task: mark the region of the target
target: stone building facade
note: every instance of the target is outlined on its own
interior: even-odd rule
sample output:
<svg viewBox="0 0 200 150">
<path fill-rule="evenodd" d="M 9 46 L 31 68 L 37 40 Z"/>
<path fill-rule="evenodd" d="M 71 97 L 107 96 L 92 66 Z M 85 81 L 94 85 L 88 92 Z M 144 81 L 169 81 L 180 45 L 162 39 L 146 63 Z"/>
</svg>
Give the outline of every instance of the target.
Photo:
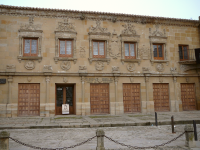
<svg viewBox="0 0 200 150">
<path fill-rule="evenodd" d="M 78 11 L 8 6 L 4 5 L 0 5 L 0 116 L 5 117 L 28 116 L 53 116 L 62 114 L 62 104 L 65 103 L 69 104 L 69 114 L 82 115 L 105 114 L 116 115 L 126 113 L 151 113 L 155 111 L 168 111 L 175 112 L 191 110 L 200 110 L 200 65 L 196 64 L 196 59 L 194 53 L 194 49 L 200 47 L 200 20 L 192 20 L 168 18 L 96 12 Z"/>
</svg>

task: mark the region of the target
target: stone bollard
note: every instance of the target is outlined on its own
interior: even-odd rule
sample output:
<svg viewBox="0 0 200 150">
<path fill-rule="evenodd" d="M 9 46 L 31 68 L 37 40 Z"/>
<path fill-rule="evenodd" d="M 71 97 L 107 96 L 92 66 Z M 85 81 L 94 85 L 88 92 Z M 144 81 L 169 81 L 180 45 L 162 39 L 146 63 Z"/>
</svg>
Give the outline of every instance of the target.
<svg viewBox="0 0 200 150">
<path fill-rule="evenodd" d="M 104 143 L 104 138 L 105 132 L 101 129 L 97 129 L 96 133 L 97 139 L 97 145 L 96 150 L 105 150 Z"/>
<path fill-rule="evenodd" d="M 185 142 L 185 146 L 188 147 L 192 148 L 196 147 L 196 145 L 194 139 L 194 129 L 192 125 L 185 125 L 185 129 L 184 127 L 186 140 Z"/>
<path fill-rule="evenodd" d="M 9 150 L 9 139 L 10 133 L 7 132 L 7 131 L 4 131 L 0 132 L 0 150 Z"/>
</svg>

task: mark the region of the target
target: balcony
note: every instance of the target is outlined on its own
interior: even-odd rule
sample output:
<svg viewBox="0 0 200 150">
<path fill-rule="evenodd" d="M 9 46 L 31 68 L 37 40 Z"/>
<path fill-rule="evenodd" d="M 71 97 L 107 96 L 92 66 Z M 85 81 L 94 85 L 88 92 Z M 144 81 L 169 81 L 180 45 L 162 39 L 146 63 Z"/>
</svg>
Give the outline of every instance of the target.
<svg viewBox="0 0 200 150">
<path fill-rule="evenodd" d="M 195 51 L 194 49 L 179 49 L 179 63 L 182 64 L 196 64 Z"/>
</svg>

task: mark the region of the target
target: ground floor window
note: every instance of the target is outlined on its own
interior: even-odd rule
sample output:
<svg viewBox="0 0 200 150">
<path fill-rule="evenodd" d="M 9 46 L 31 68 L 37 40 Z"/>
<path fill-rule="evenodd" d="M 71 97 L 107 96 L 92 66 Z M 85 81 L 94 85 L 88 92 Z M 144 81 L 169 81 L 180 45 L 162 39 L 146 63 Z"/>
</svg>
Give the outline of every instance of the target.
<svg viewBox="0 0 200 150">
<path fill-rule="evenodd" d="M 124 83 L 123 86 L 123 97 L 124 109 L 124 113 L 130 113 L 137 112 L 141 112 L 140 97 L 140 84 L 138 83 Z"/>
<path fill-rule="evenodd" d="M 154 110 L 157 111 L 170 111 L 169 102 L 169 84 L 165 83 L 157 83 L 153 84 L 153 94 L 154 106 Z"/>
<path fill-rule="evenodd" d="M 182 83 L 181 86 L 181 94 L 182 106 L 184 111 L 191 110 L 196 110 L 196 106 L 195 93 L 195 88 L 194 84 L 186 83 Z"/>
<path fill-rule="evenodd" d="M 90 84 L 90 98 L 91 110 L 91 114 L 108 114 L 109 112 L 109 84 L 105 84 L 101 83 L 102 84 Z"/>
<path fill-rule="evenodd" d="M 40 114 L 40 84 L 18 84 L 18 116 L 39 116 Z"/>
</svg>

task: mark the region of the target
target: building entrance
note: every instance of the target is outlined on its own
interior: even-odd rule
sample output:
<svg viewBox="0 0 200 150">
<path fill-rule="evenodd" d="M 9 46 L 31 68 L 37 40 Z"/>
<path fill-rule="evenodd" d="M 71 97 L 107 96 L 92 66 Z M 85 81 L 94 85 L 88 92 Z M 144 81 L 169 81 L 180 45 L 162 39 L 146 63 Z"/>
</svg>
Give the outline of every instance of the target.
<svg viewBox="0 0 200 150">
<path fill-rule="evenodd" d="M 56 109 L 56 115 L 62 115 L 62 104 L 69 104 L 69 114 L 75 114 L 75 100 L 74 96 L 75 94 L 74 85 L 58 85 L 60 84 L 56 85 L 56 106 L 55 111 Z"/>
</svg>

